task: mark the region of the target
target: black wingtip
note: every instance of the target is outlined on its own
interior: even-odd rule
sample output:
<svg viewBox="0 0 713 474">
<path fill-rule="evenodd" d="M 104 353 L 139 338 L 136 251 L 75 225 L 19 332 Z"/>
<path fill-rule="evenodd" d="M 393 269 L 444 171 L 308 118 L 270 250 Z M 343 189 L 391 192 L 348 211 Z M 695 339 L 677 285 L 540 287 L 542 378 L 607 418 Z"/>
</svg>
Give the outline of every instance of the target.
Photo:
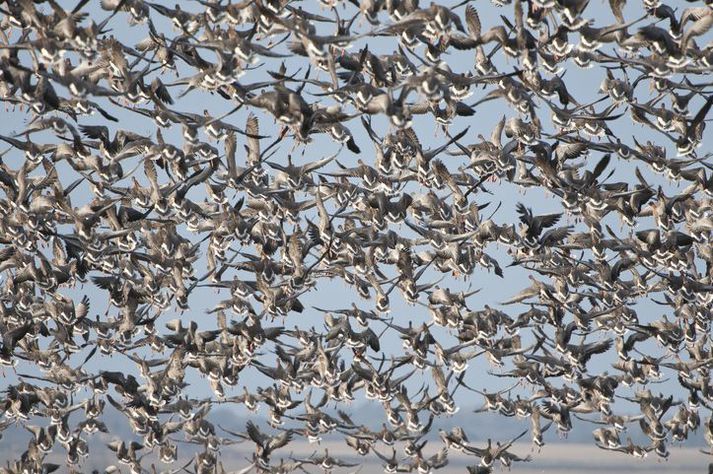
<svg viewBox="0 0 713 474">
<path fill-rule="evenodd" d="M 361 152 L 360 148 L 358 146 L 355 142 L 353 138 L 350 137 L 348 141 L 347 142 L 347 148 L 351 151 L 356 154 L 360 154 Z"/>
</svg>

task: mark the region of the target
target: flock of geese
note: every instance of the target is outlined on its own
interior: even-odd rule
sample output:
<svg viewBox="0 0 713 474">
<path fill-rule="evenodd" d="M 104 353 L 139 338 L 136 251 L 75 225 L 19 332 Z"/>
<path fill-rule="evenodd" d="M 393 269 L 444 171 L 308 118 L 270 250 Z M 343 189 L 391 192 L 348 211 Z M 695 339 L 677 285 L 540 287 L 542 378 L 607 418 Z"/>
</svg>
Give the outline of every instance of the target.
<svg viewBox="0 0 713 474">
<path fill-rule="evenodd" d="M 56 0 L 6 0 L 0 3 L 0 99 L 4 107 L 0 172 L 0 362 L 3 367 L 0 428 L 30 431 L 24 452 L 4 453 L 3 473 L 81 472 L 107 449 L 114 460 L 104 472 L 253 472 L 330 471 L 375 461 L 387 472 L 430 472 L 466 458 L 468 472 L 482 474 L 532 459 L 520 443 L 531 438 L 534 451 L 577 426 L 590 427 L 597 447 L 637 457 L 668 458 L 670 447 L 700 433 L 713 446 L 710 321 L 713 304 L 713 169 L 701 146 L 713 98 L 713 48 L 705 41 L 713 22 L 713 2 L 695 2 L 674 8 L 657 0 L 593 2 L 586 0 L 492 0 L 501 15 L 478 16 L 488 2 L 466 0 L 451 6 L 414 0 L 226 1 L 197 0 L 169 6 L 142 0 L 103 0 L 91 16 L 87 0 L 64 9 Z M 481 411 L 520 421 L 522 434 L 505 443 L 478 429 Z M 245 426 L 225 426 L 210 412 L 219 409 L 251 413 Z M 108 411 L 118 414 L 135 435 L 130 440 L 114 437 L 105 420 Z M 517 191 L 546 198 L 518 204 L 509 215 L 496 204 Z M 495 305 L 482 304 L 481 282 L 515 295 Z M 592 100 L 574 97 L 576 77 L 602 82 Z M 357 302 L 336 305 L 331 279 L 358 293 Z M 383 425 L 367 426 L 357 412 L 368 403 L 383 412 Z M 199 291 L 211 294 L 207 314 L 195 310 Z M 291 450 L 298 443 L 311 443 L 314 453 L 300 457 Z M 517 274 L 529 276 L 531 284 L 517 294 Z M 325 449 L 326 441 L 343 446 L 338 456 Z M 213 395 L 196 396 L 202 378 Z M 227 112 L 211 112 L 209 104 L 225 104 Z M 156 125 L 149 134 L 138 124 L 150 120 Z M 241 449 L 241 461 L 220 454 Z M 507 382 L 495 391 L 484 381 Z M 484 113 L 495 101 L 501 113 Z M 546 203 L 560 212 L 538 212 Z M 303 303 L 316 294 L 322 304 Z"/>
</svg>

